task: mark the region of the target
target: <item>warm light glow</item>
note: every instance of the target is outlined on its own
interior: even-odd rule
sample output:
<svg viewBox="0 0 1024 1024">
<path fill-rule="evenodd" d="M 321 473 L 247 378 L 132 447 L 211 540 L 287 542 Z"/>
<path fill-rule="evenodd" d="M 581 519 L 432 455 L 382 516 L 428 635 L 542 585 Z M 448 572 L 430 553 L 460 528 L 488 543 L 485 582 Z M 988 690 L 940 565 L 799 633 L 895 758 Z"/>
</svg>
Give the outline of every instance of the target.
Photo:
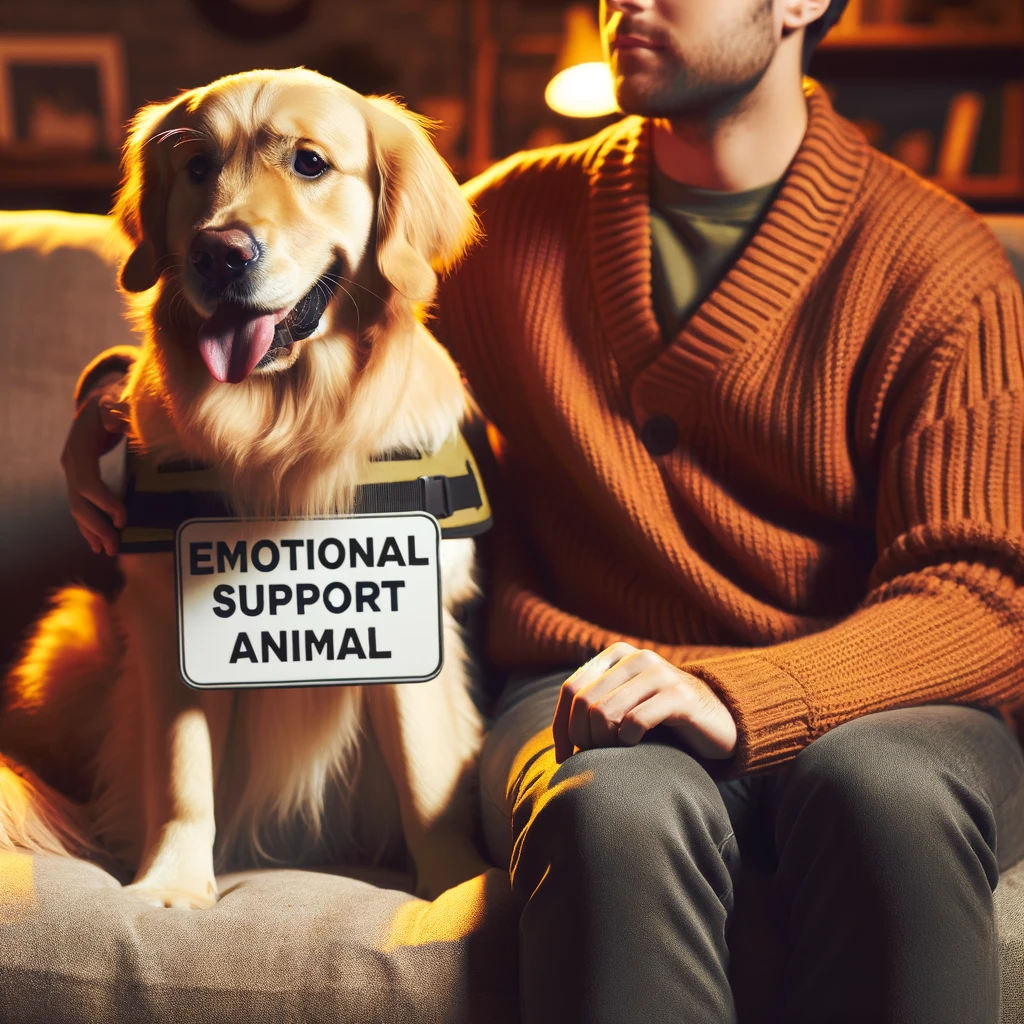
<svg viewBox="0 0 1024 1024">
<path fill-rule="evenodd" d="M 29 854 L 18 851 L 0 851 L 0 924 L 14 924 L 28 914 L 37 903 L 33 877 L 33 859 Z"/>
<path fill-rule="evenodd" d="M 607 63 L 601 61 L 579 64 L 559 72 L 549 83 L 545 91 L 545 101 L 551 109 L 560 114 L 571 117 L 599 117 L 615 112 L 617 108 L 611 71 Z"/>
<path fill-rule="evenodd" d="M 596 117 L 608 115 L 617 110 L 611 71 L 605 60 L 601 39 L 593 9 L 589 4 L 574 4 L 565 11 L 565 25 L 563 38 L 553 71 L 553 76 L 545 91 L 545 99 L 549 107 L 559 114 L 571 117 Z"/>
<path fill-rule="evenodd" d="M 443 942 L 461 942 L 471 935 L 488 927 L 495 928 L 503 920 L 501 906 L 506 914 L 510 913 L 508 871 L 495 868 L 451 888 L 430 903 L 415 897 L 397 906 L 381 948 L 386 953 L 402 947 L 414 947 Z"/>
</svg>

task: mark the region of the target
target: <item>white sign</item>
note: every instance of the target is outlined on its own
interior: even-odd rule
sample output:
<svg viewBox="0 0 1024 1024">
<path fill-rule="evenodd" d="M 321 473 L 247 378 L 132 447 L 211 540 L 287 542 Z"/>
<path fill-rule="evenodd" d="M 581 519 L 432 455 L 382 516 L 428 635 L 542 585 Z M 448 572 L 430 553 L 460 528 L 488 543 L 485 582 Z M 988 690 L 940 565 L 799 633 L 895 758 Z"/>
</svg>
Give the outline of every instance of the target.
<svg viewBox="0 0 1024 1024">
<path fill-rule="evenodd" d="M 426 681 L 439 674 L 443 661 L 439 552 L 441 531 L 435 518 L 423 512 L 308 519 L 191 519 L 177 530 L 176 551 L 180 668 L 184 680 L 193 687 L 243 687 Z"/>
</svg>

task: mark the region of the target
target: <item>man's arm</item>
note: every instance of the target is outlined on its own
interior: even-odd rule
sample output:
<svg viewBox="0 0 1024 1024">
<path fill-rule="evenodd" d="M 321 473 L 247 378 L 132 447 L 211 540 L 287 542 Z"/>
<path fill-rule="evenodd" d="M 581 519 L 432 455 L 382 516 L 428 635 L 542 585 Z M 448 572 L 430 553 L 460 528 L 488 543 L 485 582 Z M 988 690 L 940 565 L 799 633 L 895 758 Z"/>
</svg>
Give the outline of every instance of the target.
<svg viewBox="0 0 1024 1024">
<path fill-rule="evenodd" d="M 83 535 L 95 553 L 117 554 L 118 542 L 117 528 L 125 524 L 125 507 L 102 481 L 99 471 L 99 457 L 116 443 L 125 426 L 120 401 L 125 377 L 138 353 L 134 346 L 117 346 L 100 354 L 83 371 L 74 391 L 75 415 L 60 459 L 65 473 L 71 513 Z"/>
<path fill-rule="evenodd" d="M 1024 703 L 1024 305 L 1018 284 L 1007 275 L 977 296 L 948 337 L 935 347 L 894 406 L 879 453 L 876 531 L 878 556 L 869 580 L 869 592 L 852 615 L 830 628 L 789 642 L 690 662 L 680 667 L 706 682 L 725 703 L 737 724 L 738 742 L 730 774 L 769 769 L 791 758 L 814 739 L 846 721 L 874 711 L 934 702 L 1016 707 Z"/>
<path fill-rule="evenodd" d="M 1024 303 L 1015 280 L 1008 276 L 978 296 L 903 389 L 890 416 L 880 449 L 876 525 L 878 556 L 870 577 L 868 593 L 853 614 L 830 628 L 780 645 L 740 650 L 674 664 L 671 655 L 622 642 L 610 645 L 564 683 L 551 726 L 559 762 L 579 748 L 636 743 L 653 726 L 665 725 L 717 775 L 730 776 L 778 767 L 828 730 L 865 713 L 935 702 L 1014 707 L 1024 704 Z"/>
</svg>

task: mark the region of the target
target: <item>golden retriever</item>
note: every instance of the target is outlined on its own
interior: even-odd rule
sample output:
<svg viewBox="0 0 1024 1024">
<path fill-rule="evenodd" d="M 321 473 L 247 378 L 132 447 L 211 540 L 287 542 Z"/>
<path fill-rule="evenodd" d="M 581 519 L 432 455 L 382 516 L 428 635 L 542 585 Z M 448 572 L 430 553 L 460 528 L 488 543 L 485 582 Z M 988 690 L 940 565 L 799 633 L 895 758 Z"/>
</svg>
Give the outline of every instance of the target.
<svg viewBox="0 0 1024 1024">
<path fill-rule="evenodd" d="M 475 215 L 417 117 L 388 98 L 365 97 L 308 69 L 239 73 L 141 110 L 132 121 L 114 215 L 134 247 L 119 275 L 144 342 L 122 395 L 132 440 L 162 459 L 193 459 L 218 467 L 220 486 L 244 514 L 312 516 L 348 512 L 360 473 L 375 455 L 401 448 L 432 452 L 459 431 L 468 402 L 455 365 L 422 323 L 440 273 L 459 257 L 478 232 Z M 113 604 L 82 588 L 67 588 L 37 627 L 8 682 L 9 703 L 1 725 L 0 844 L 73 852 L 103 848 L 136 873 L 131 890 L 156 906 L 206 908 L 217 900 L 214 869 L 231 862 L 413 861 L 417 894 L 428 898 L 487 869 L 472 840 L 475 765 L 483 731 L 453 610 L 472 595 L 473 540 L 440 542 L 445 660 L 441 674 L 428 683 L 199 692 L 184 685 L 178 670 L 173 554 L 121 555 L 125 586 Z M 292 341 L 285 331 L 316 300 L 323 312 L 315 331 Z"/>
</svg>

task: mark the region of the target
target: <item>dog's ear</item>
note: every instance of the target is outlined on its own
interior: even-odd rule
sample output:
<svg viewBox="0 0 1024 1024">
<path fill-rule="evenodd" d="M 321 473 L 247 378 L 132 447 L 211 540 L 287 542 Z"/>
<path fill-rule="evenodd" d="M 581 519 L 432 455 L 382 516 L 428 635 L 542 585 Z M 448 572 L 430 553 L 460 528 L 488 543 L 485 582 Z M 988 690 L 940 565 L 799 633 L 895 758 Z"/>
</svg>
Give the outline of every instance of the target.
<svg viewBox="0 0 1024 1024">
<path fill-rule="evenodd" d="M 185 99 L 184 95 L 166 103 L 149 105 L 138 111 L 131 121 L 121 160 L 121 183 L 112 212 L 120 228 L 135 247 L 121 268 L 119 278 L 122 288 L 129 292 L 142 292 L 152 287 L 160 277 L 159 263 L 167 253 L 166 228 L 165 224 L 170 172 L 165 134 L 178 126 Z"/>
<path fill-rule="evenodd" d="M 446 271 L 480 235 L 478 219 L 448 167 L 432 144 L 425 128 L 432 122 L 411 112 L 390 97 L 366 97 L 371 109 L 370 128 L 379 181 L 377 216 L 377 265 L 383 277 L 401 294 L 414 303 L 429 302 L 436 292 L 436 272 Z"/>
</svg>

